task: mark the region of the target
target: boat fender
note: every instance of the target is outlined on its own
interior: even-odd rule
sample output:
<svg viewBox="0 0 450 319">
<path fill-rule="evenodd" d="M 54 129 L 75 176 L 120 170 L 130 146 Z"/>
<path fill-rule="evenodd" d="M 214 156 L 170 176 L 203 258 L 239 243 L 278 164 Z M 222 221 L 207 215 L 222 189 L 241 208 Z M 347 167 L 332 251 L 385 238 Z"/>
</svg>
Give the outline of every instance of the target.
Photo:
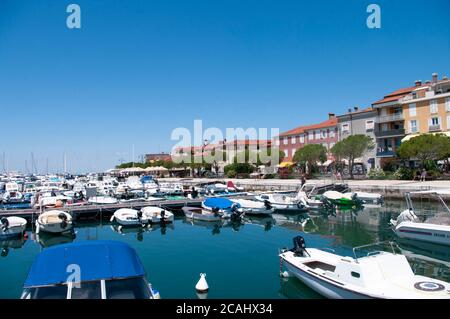
<svg viewBox="0 0 450 319">
<path fill-rule="evenodd" d="M 209 289 L 209 286 L 205 278 L 206 278 L 206 274 L 205 273 L 201 273 L 200 276 L 200 278 L 198 282 L 195 287 L 196 291 L 199 293 L 207 293 Z"/>
<path fill-rule="evenodd" d="M 4 231 L 8 229 L 9 227 L 9 221 L 6 217 L 2 217 L 0 220 L 0 221 L 2 225 L 2 227 Z"/>
</svg>

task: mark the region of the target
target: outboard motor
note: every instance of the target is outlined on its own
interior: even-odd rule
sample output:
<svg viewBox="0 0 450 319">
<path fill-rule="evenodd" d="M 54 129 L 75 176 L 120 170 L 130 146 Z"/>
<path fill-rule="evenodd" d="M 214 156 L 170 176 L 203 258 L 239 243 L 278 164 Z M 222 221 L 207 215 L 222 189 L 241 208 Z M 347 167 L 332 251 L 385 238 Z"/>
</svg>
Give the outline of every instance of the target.
<svg viewBox="0 0 450 319">
<path fill-rule="evenodd" d="M 8 229 L 9 225 L 9 221 L 6 217 L 2 217 L 0 220 L 0 223 L 2 224 L 2 228 L 4 232 L 5 231 Z"/>
<path fill-rule="evenodd" d="M 213 209 L 212 207 L 212 211 L 216 217 L 217 216 L 219 215 L 219 208 L 218 207 L 214 207 Z"/>
<path fill-rule="evenodd" d="M 164 224 L 165 224 L 166 220 L 165 219 L 165 210 L 161 210 L 160 214 L 161 216 L 161 223 Z"/>
<path fill-rule="evenodd" d="M 266 200 L 264 200 L 264 205 L 267 210 L 268 210 L 272 209 L 272 205 L 271 205 L 270 201 Z"/>
<path fill-rule="evenodd" d="M 305 257 L 307 253 L 309 255 L 306 250 L 306 246 L 304 238 L 301 236 L 297 236 L 293 238 L 294 249 L 293 247 L 292 251 L 293 251 L 295 256 Z"/>
<path fill-rule="evenodd" d="M 142 213 L 139 209 L 137 212 L 137 216 L 140 221 L 142 217 Z"/>
<path fill-rule="evenodd" d="M 239 205 L 235 203 L 233 203 L 231 207 L 231 212 L 232 212 L 231 216 L 230 216 L 233 221 L 239 220 L 242 217 L 240 216 L 244 213 L 241 211 L 239 211 Z"/>
<path fill-rule="evenodd" d="M 60 225 L 62 229 L 68 228 L 67 227 L 68 225 L 67 220 L 67 216 L 65 214 L 61 213 L 58 216 L 58 218 L 62 220 Z"/>
</svg>

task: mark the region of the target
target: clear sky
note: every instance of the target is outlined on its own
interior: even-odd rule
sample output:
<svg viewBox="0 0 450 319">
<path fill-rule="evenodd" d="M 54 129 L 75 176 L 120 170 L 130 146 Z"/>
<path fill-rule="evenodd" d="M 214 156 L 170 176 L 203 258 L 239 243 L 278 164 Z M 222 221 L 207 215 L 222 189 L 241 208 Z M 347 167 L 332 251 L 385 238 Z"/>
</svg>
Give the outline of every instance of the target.
<svg viewBox="0 0 450 319">
<path fill-rule="evenodd" d="M 39 171 L 45 171 L 47 157 L 51 171 L 63 171 L 63 152 L 67 152 L 67 168 L 73 173 L 108 169 L 119 163 L 119 159 L 131 160 L 134 143 L 136 161 L 140 154 L 170 150 L 174 143 L 170 138 L 173 129 L 179 127 L 192 128 L 194 119 L 203 119 L 203 127 L 268 127 L 277 127 L 281 131 L 327 119 L 327 112 L 344 113 L 349 106 L 366 107 L 390 91 L 413 84 L 414 80 L 431 80 L 431 73 L 450 76 L 450 1 L 386 1 L 336 0 L 332 1 L 198 0 L 99 0 L 43 1 L 29 0 L 0 0 L 0 109 L 1 113 L 0 166 L 5 152 L 9 169 L 25 171 L 25 160 L 30 171 L 32 151 Z M 66 8 L 71 2 L 81 6 L 81 30 L 71 30 L 66 27 Z M 381 5 L 382 29 L 368 29 L 366 8 L 371 2 Z"/>
</svg>

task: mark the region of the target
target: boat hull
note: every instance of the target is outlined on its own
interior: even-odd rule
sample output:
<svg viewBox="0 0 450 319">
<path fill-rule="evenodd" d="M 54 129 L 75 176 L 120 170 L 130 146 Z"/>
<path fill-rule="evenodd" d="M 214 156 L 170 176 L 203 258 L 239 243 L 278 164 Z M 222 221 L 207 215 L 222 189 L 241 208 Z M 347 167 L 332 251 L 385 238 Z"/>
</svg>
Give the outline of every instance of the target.
<svg viewBox="0 0 450 319">
<path fill-rule="evenodd" d="M 310 274 L 296 267 L 287 261 L 283 259 L 283 264 L 289 272 L 301 281 L 307 286 L 321 295 L 327 298 L 334 299 L 373 299 L 369 296 L 365 295 L 345 289 L 339 287 L 339 285 L 335 285 L 331 284 L 324 280 L 318 279 L 318 277 Z"/>
<path fill-rule="evenodd" d="M 212 213 L 204 212 L 200 209 L 192 209 L 184 207 L 183 206 L 183 211 L 186 217 L 187 218 L 193 220 L 213 222 L 219 221 L 223 218 L 219 215 L 217 215 Z"/>
<path fill-rule="evenodd" d="M 417 241 L 421 241 L 438 244 L 445 245 L 450 245 L 450 226 L 443 226 L 435 225 L 439 227 L 438 229 L 434 229 L 430 227 L 423 227 L 428 224 L 422 223 L 406 222 L 402 222 L 395 227 L 395 232 L 397 236 L 401 238 L 412 239 Z"/>
</svg>

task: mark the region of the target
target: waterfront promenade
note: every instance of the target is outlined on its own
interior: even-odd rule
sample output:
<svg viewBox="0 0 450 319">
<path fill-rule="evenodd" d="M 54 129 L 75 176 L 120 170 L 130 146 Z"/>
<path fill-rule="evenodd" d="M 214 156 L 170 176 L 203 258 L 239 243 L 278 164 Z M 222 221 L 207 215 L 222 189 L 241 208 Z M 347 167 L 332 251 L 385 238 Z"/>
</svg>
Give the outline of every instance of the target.
<svg viewBox="0 0 450 319">
<path fill-rule="evenodd" d="M 440 180 L 420 182 L 418 181 L 394 180 L 344 180 L 343 182 L 349 185 L 352 191 L 359 191 L 381 193 L 387 198 L 392 198 L 403 199 L 406 192 L 440 189 L 450 189 L 450 181 Z M 227 181 L 232 181 L 237 187 L 243 187 L 247 191 L 296 191 L 301 184 L 300 179 L 242 179 L 218 178 L 214 179 L 200 178 L 164 178 L 159 181 L 172 182 L 179 182 L 185 185 L 191 186 L 201 183 L 211 182 L 216 180 Z M 342 183 L 332 179 L 311 179 L 306 182 L 309 183 L 319 185 L 331 183 Z M 450 199 L 450 196 L 444 197 Z"/>
</svg>

